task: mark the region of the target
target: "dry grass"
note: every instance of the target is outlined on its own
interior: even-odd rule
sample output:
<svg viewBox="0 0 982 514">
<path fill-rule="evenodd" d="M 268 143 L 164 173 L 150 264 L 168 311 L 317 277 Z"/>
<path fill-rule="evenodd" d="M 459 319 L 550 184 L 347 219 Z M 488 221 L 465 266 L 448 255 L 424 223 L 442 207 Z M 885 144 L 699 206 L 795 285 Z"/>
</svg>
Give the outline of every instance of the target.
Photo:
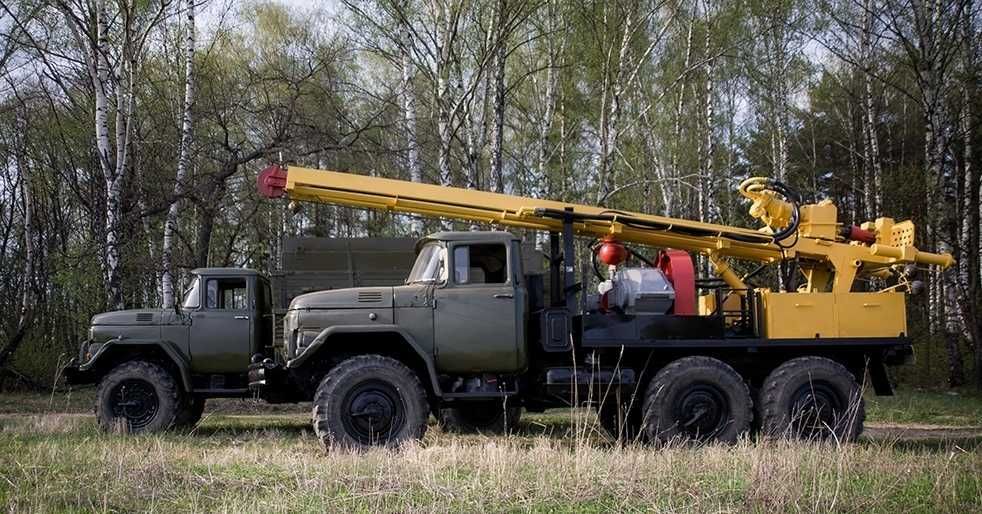
<svg viewBox="0 0 982 514">
<path fill-rule="evenodd" d="M 982 440 L 978 436 L 958 441 L 906 441 L 889 434 L 843 448 L 804 444 L 743 442 L 735 447 L 617 448 L 594 431 L 588 413 L 563 411 L 525 417 L 519 434 L 507 437 L 453 436 L 432 427 L 423 442 L 394 451 L 322 452 L 310 432 L 305 414 L 239 415 L 224 409 L 212 412 L 194 433 L 147 436 L 117 436 L 98 433 L 89 414 L 0 414 L 0 503 L 12 512 L 87 511 L 213 511 L 236 512 L 289 511 L 564 511 L 769 512 L 979 512 L 982 508 Z"/>
</svg>

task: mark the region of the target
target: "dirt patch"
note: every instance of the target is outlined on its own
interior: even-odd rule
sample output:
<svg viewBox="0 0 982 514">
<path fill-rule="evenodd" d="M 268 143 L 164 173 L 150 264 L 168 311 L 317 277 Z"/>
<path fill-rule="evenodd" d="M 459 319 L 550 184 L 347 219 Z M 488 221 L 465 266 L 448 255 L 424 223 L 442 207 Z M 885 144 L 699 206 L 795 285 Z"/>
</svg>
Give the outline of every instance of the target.
<svg viewBox="0 0 982 514">
<path fill-rule="evenodd" d="M 959 426 L 916 424 L 870 423 L 866 423 L 864 435 L 874 440 L 895 441 L 949 440 L 982 439 L 982 426 Z"/>
</svg>

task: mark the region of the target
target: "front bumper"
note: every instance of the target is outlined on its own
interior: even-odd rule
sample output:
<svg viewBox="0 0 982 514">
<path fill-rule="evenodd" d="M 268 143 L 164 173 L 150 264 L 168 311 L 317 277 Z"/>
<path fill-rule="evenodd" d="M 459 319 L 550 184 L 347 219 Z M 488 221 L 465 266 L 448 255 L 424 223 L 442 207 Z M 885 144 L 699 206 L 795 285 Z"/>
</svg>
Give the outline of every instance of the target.
<svg viewBox="0 0 982 514">
<path fill-rule="evenodd" d="M 78 357 L 74 357 L 69 362 L 62 370 L 62 375 L 65 379 L 65 382 L 70 385 L 75 385 L 83 382 L 81 379 L 84 374 L 79 368 Z"/>
<path fill-rule="evenodd" d="M 250 363 L 248 370 L 248 378 L 249 388 L 253 390 L 260 390 L 267 387 L 273 386 L 282 381 L 285 371 L 281 366 L 272 361 L 266 362 Z"/>
<path fill-rule="evenodd" d="M 62 374 L 67 384 L 72 385 L 86 384 L 94 382 L 94 378 L 92 377 L 89 367 L 85 364 L 91 364 L 92 356 L 87 353 L 92 340 L 85 340 L 79 344 L 79 353 L 69 361 L 62 369 Z"/>
<path fill-rule="evenodd" d="M 249 365 L 248 372 L 248 379 L 249 389 L 254 392 L 261 398 L 269 403 L 289 403 L 299 401 L 298 391 L 285 368 L 271 359 L 265 359 L 259 362 L 254 362 Z"/>
</svg>

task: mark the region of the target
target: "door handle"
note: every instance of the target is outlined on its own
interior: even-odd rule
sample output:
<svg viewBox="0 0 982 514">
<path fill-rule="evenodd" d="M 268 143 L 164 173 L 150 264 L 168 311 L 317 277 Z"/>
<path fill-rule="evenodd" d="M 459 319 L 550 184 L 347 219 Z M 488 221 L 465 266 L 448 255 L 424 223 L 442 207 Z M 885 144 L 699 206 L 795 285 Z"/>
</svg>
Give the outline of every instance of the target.
<svg viewBox="0 0 982 514">
<path fill-rule="evenodd" d="M 494 294 L 493 297 L 497 299 L 511 299 L 513 298 L 513 294 L 507 293 L 497 293 L 499 294 Z"/>
<path fill-rule="evenodd" d="M 249 316 L 245 315 L 237 315 L 233 317 L 235 318 L 233 319 L 240 320 L 249 320 Z"/>
</svg>

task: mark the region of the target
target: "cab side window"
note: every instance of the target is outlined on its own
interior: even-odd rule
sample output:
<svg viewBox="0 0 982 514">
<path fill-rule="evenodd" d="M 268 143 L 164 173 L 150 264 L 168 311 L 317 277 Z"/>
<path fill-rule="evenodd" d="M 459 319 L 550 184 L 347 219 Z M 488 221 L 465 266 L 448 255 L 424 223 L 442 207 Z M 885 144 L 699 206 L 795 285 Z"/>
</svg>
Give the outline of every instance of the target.
<svg viewBox="0 0 982 514">
<path fill-rule="evenodd" d="M 505 246 L 501 244 L 470 244 L 472 245 L 455 246 L 454 251 L 454 279 L 456 284 L 501 284 L 507 282 L 507 251 Z"/>
<path fill-rule="evenodd" d="M 210 309 L 227 310 L 246 310 L 248 307 L 247 303 L 248 297 L 246 280 L 242 278 L 231 278 L 229 279 L 210 279 L 207 281 L 206 296 L 206 308 Z"/>
</svg>

